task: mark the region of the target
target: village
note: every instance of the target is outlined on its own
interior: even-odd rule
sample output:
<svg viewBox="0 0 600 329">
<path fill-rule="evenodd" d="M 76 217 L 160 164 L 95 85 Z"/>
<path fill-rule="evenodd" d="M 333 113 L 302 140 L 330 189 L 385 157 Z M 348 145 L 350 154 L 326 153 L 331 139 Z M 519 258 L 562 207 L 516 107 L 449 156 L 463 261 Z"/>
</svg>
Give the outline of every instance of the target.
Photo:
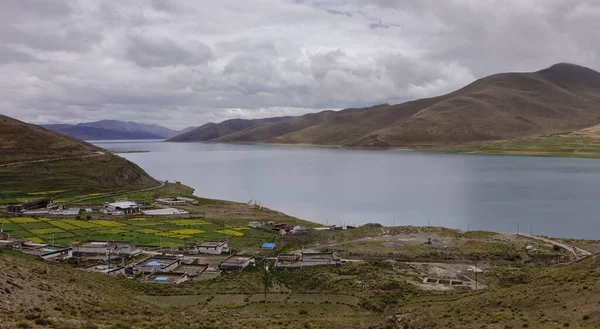
<svg viewBox="0 0 600 329">
<path fill-rule="evenodd" d="M 343 261 L 333 252 L 306 252 L 275 254 L 276 242 L 265 241 L 257 246 L 257 252 L 240 254 L 228 244 L 227 239 L 219 240 L 203 239 L 175 247 L 159 246 L 144 245 L 140 246 L 134 241 L 110 240 L 95 240 L 93 235 L 84 241 L 75 241 L 69 245 L 43 241 L 35 237 L 30 240 L 11 234 L 10 225 L 34 225 L 38 227 L 41 223 L 54 225 L 60 228 L 56 230 L 45 228 L 30 231 L 48 233 L 63 230 L 70 225 L 90 226 L 99 222 L 110 227 L 119 227 L 120 221 L 91 220 L 78 223 L 74 220 L 65 218 L 95 213 L 121 219 L 131 218 L 131 216 L 170 216 L 177 218 L 189 212 L 172 207 L 193 203 L 193 198 L 177 197 L 175 198 L 158 198 L 153 206 L 142 206 L 133 201 L 123 200 L 108 202 L 97 208 L 74 208 L 54 204 L 51 200 L 45 199 L 30 201 L 22 204 L 6 206 L 6 215 L 17 216 L 62 216 L 53 218 L 17 217 L 0 220 L 0 247 L 10 248 L 46 261 L 67 263 L 85 271 L 105 274 L 112 276 L 120 275 L 136 279 L 143 283 L 166 284 L 177 284 L 191 280 L 207 280 L 216 278 L 225 273 L 240 271 L 248 267 L 253 267 L 267 260 L 274 261 L 274 269 L 289 269 L 319 266 L 341 266 Z M 291 234 L 300 234 L 308 230 L 298 225 L 293 226 L 283 223 L 250 221 L 246 227 L 235 227 L 221 231 L 234 234 L 239 231 L 256 230 L 266 231 L 272 236 Z M 206 225 L 200 219 L 177 219 L 184 227 L 188 224 Z M 202 231 L 188 228 L 177 231 L 191 234 Z M 173 236 L 165 236 L 165 241 Z M 134 218 L 141 222 L 140 218 Z"/>
<path fill-rule="evenodd" d="M 80 270 L 135 279 L 145 284 L 178 284 L 193 280 L 210 280 L 250 268 L 268 265 L 275 270 L 282 271 L 314 267 L 337 267 L 345 264 L 373 260 L 404 260 L 409 267 L 413 285 L 426 290 L 482 289 L 486 287 L 486 275 L 492 275 L 496 265 L 504 263 L 511 253 L 522 254 L 527 262 L 561 263 L 583 255 L 563 253 L 566 248 L 554 250 L 551 242 L 540 243 L 532 238 L 507 234 L 500 234 L 470 237 L 464 241 L 452 237 L 453 231 L 432 229 L 406 228 L 396 233 L 397 228 L 386 228 L 376 224 L 368 224 L 357 230 L 373 232 L 370 236 L 327 244 L 314 243 L 308 247 L 303 243 L 298 246 L 297 241 L 309 241 L 318 236 L 325 240 L 336 239 L 355 229 L 351 226 L 298 225 L 285 222 L 250 220 L 244 223 L 203 218 L 193 211 L 198 203 L 193 197 L 161 197 L 150 203 L 140 203 L 121 199 L 78 208 L 54 204 L 51 200 L 43 199 L 8 206 L 2 210 L 8 218 L 0 220 L 0 245 L 46 261 L 66 263 Z M 459 259 L 479 252 L 465 246 L 475 243 L 481 244 L 481 251 L 490 260 L 486 263 L 475 263 Z M 262 205 L 248 202 L 248 209 L 262 210 Z M 493 249 L 503 248 L 499 254 L 494 254 Z M 491 240 L 496 241 L 497 247 L 492 247 Z M 290 241 L 294 247 L 289 249 Z"/>
</svg>

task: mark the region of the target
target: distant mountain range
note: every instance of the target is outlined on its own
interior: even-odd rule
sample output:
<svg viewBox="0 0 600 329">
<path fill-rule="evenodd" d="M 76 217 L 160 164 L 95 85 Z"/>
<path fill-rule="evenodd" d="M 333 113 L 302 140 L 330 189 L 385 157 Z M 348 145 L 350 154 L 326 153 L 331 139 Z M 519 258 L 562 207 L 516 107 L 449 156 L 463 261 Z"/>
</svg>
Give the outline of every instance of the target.
<svg viewBox="0 0 600 329">
<path fill-rule="evenodd" d="M 167 141 L 198 141 L 335 145 L 365 147 L 374 146 L 378 147 L 457 144 L 496 140 L 501 140 L 573 131 L 593 126 L 600 123 L 600 73 L 577 65 L 561 63 L 540 71 L 527 73 L 500 73 L 480 79 L 454 92 L 441 96 L 416 100 L 396 105 L 384 104 L 366 108 L 347 109 L 339 111 L 326 111 L 299 116 L 251 120 L 238 119 L 206 124 L 188 132 L 171 138 Z"/>
<path fill-rule="evenodd" d="M 54 124 L 42 125 L 44 128 L 76 138 L 81 140 L 124 139 L 165 139 L 173 137 L 177 135 L 185 133 L 197 127 L 189 127 L 179 131 L 170 129 L 159 125 L 151 124 L 142 124 L 128 121 L 108 120 L 84 123 L 74 125 L 68 124 Z"/>
</svg>

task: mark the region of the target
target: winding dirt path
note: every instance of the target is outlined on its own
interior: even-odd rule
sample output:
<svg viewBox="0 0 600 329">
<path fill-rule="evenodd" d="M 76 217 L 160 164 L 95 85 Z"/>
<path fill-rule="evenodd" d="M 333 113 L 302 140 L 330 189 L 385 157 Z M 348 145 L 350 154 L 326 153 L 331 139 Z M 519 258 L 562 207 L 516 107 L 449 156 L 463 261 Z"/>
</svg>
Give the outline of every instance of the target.
<svg viewBox="0 0 600 329">
<path fill-rule="evenodd" d="M 98 151 L 94 153 L 78 156 L 63 157 L 46 159 L 41 159 L 28 161 L 24 161 L 12 163 L 4 164 L 0 164 L 0 167 L 6 167 L 23 165 L 35 163 L 50 162 L 64 160 L 79 158 L 87 158 L 101 156 L 107 154 L 104 152 Z"/>
</svg>

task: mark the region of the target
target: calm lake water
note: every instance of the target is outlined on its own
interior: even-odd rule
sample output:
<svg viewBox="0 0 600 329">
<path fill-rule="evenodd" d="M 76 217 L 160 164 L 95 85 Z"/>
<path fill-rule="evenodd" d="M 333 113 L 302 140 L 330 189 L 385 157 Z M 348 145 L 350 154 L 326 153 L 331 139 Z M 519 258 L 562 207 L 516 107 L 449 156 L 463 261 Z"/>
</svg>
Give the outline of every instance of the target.
<svg viewBox="0 0 600 329">
<path fill-rule="evenodd" d="M 297 147 L 200 143 L 168 143 L 157 141 L 93 141 L 96 145 L 112 150 L 145 150 L 149 153 L 120 154 L 139 165 L 158 180 L 178 180 L 195 188 L 198 196 L 244 202 L 257 199 L 265 206 L 301 218 L 322 223 L 356 225 L 376 222 L 385 225 L 429 225 L 463 229 L 515 232 L 518 224 L 521 231 L 561 237 L 600 239 L 600 160 L 559 158 L 460 155 L 391 150 L 385 151 L 353 150 L 311 147 Z"/>
</svg>

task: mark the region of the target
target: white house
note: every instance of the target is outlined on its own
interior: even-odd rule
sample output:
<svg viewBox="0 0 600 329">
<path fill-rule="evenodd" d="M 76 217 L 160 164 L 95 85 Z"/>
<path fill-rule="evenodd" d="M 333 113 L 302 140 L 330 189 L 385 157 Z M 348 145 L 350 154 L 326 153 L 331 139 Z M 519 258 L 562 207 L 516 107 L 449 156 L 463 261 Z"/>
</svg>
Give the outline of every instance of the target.
<svg viewBox="0 0 600 329">
<path fill-rule="evenodd" d="M 227 241 L 203 241 L 197 245 L 197 249 L 198 253 L 205 254 L 214 254 L 216 255 L 229 252 Z"/>
<path fill-rule="evenodd" d="M 248 266 L 255 266 L 255 260 L 254 256 L 241 256 L 233 255 L 226 259 L 220 264 L 220 268 L 226 270 L 241 270 Z"/>
<path fill-rule="evenodd" d="M 134 202 L 121 200 L 117 200 L 116 202 L 110 203 L 104 203 L 104 207 L 101 211 L 108 214 L 117 215 L 131 214 L 138 213 L 140 210 L 138 205 Z"/>
</svg>

